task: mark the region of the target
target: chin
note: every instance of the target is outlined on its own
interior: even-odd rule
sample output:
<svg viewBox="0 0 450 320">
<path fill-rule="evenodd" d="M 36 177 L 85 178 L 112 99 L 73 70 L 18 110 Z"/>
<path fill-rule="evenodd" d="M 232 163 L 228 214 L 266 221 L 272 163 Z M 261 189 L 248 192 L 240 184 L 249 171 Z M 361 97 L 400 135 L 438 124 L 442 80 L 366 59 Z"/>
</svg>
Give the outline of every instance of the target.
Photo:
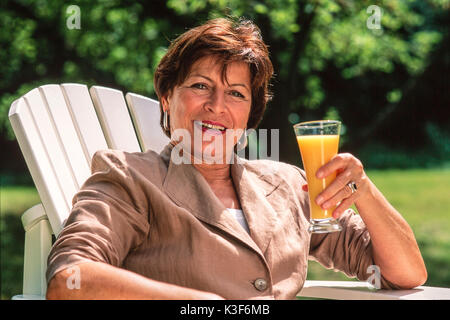
<svg viewBox="0 0 450 320">
<path fill-rule="evenodd" d="M 218 164 L 224 164 L 230 161 L 226 160 L 232 158 L 234 149 L 233 147 L 227 148 L 226 146 L 222 148 L 223 144 L 224 143 L 204 142 L 199 150 L 193 149 L 198 152 L 195 153 L 195 158 L 199 158 L 199 155 L 201 155 L 202 163 L 211 164 L 213 163 Z"/>
</svg>

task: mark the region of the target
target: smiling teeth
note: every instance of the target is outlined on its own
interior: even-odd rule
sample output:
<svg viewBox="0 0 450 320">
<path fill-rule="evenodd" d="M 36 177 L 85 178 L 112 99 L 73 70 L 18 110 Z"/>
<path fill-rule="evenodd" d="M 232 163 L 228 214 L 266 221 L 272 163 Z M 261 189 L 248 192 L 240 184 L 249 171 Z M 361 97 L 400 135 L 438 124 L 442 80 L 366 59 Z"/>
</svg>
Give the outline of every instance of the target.
<svg viewBox="0 0 450 320">
<path fill-rule="evenodd" d="M 226 129 L 225 128 L 221 126 L 214 125 L 206 123 L 202 123 L 202 126 L 212 129 L 218 130 L 222 131 Z"/>
</svg>

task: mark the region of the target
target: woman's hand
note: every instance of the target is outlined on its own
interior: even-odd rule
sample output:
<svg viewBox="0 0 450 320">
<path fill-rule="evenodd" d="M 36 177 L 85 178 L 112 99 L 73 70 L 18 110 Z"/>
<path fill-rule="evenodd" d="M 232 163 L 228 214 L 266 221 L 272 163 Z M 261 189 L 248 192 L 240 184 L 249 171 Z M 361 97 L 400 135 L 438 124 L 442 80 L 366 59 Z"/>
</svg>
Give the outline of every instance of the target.
<svg viewBox="0 0 450 320">
<path fill-rule="evenodd" d="M 329 186 L 318 195 L 315 202 L 324 209 L 328 209 L 334 206 L 337 206 L 333 213 L 333 217 L 338 218 L 347 209 L 355 203 L 358 199 L 363 198 L 369 191 L 370 182 L 364 171 L 361 161 L 349 153 L 342 153 L 335 156 L 327 163 L 320 168 L 316 173 L 317 178 L 322 179 L 336 172 L 336 179 L 331 182 Z M 353 183 L 356 185 L 357 190 L 353 190 L 348 184 Z"/>
</svg>

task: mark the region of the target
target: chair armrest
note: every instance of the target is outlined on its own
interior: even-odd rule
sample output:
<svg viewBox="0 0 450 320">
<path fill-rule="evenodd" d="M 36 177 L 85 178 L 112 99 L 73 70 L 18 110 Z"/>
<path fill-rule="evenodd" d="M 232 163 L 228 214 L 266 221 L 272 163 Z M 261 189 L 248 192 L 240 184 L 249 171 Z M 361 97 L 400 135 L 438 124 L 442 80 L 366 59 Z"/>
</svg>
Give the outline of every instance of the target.
<svg viewBox="0 0 450 320">
<path fill-rule="evenodd" d="M 45 300 L 45 296 L 37 295 L 16 295 L 12 297 L 11 300 Z"/>
<path fill-rule="evenodd" d="M 22 297 L 16 295 L 13 299 L 36 299 L 36 296 L 45 296 L 46 290 L 46 281 L 45 274 L 47 266 L 47 258 L 52 245 L 52 230 L 50 225 L 44 208 L 42 204 L 38 204 L 27 210 L 22 216 L 22 221 L 25 231 L 24 265 L 23 282 L 23 290 Z"/>
<path fill-rule="evenodd" d="M 303 289 L 296 295 L 298 296 L 305 297 L 344 300 L 431 300 L 450 299 L 450 288 L 420 286 L 409 290 L 391 290 L 379 289 L 381 290 L 372 289 L 367 282 L 353 281 L 326 281 L 306 280 Z"/>
<path fill-rule="evenodd" d="M 22 214 L 21 219 L 25 232 L 29 231 L 32 227 L 40 221 L 46 219 L 48 219 L 45 211 L 41 203 L 36 205 L 28 209 Z"/>
</svg>

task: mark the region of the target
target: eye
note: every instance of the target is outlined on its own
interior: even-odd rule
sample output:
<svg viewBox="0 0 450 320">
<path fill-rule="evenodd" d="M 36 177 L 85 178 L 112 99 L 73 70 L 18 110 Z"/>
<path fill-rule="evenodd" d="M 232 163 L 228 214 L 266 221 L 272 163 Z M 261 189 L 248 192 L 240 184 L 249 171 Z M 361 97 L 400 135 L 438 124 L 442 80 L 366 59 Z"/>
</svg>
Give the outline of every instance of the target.
<svg viewBox="0 0 450 320">
<path fill-rule="evenodd" d="M 242 98 L 242 99 L 246 97 L 239 92 L 239 91 L 234 90 L 230 92 L 231 95 L 238 98 Z"/>
<path fill-rule="evenodd" d="M 193 88 L 202 90 L 207 89 L 207 86 L 205 84 L 201 83 L 194 83 L 191 87 Z"/>
</svg>

